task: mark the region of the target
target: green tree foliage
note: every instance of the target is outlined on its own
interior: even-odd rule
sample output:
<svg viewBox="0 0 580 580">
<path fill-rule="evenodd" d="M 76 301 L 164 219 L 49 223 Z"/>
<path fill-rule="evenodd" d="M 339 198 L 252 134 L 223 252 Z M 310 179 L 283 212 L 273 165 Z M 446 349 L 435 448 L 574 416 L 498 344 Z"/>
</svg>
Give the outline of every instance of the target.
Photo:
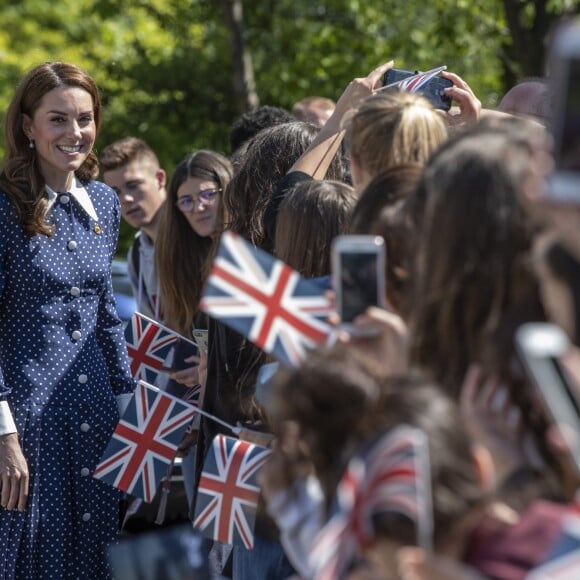
<svg viewBox="0 0 580 580">
<path fill-rule="evenodd" d="M 103 129 L 97 147 L 129 134 L 145 138 L 155 149 L 169 173 L 185 154 L 202 146 L 228 154 L 228 130 L 240 112 L 234 95 L 232 58 L 223 1 L 201 0 L 0 0 L 3 27 L 0 31 L 0 112 L 4 112 L 18 80 L 26 70 L 47 59 L 74 61 L 93 75 L 101 88 L 105 109 Z M 578 12 L 579 0 L 432 0 L 428 2 L 413 0 L 246 0 L 244 4 L 244 40 L 252 57 L 257 93 L 261 103 L 289 107 L 301 97 L 317 94 L 337 99 L 345 84 L 392 57 L 399 68 L 426 69 L 443 64 L 469 82 L 485 104 L 492 107 L 506 88 L 505 82 L 513 82 L 523 74 L 542 74 L 542 51 L 536 51 L 534 59 L 529 58 L 530 47 L 538 43 L 545 48 L 545 36 L 556 16 L 565 12 Z M 120 253 L 125 251 L 132 233 L 124 226 Z"/>
</svg>

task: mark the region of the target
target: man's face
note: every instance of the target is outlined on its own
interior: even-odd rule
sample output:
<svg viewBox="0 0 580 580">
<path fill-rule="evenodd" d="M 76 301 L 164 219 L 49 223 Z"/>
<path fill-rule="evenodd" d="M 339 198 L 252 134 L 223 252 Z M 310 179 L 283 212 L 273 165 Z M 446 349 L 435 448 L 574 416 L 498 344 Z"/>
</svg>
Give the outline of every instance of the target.
<svg viewBox="0 0 580 580">
<path fill-rule="evenodd" d="M 117 169 L 105 171 L 103 175 L 103 181 L 116 192 L 121 203 L 121 210 L 123 218 L 134 228 L 146 228 L 154 224 L 159 210 L 166 198 L 165 185 L 165 172 L 152 166 L 148 160 L 136 160 Z"/>
</svg>

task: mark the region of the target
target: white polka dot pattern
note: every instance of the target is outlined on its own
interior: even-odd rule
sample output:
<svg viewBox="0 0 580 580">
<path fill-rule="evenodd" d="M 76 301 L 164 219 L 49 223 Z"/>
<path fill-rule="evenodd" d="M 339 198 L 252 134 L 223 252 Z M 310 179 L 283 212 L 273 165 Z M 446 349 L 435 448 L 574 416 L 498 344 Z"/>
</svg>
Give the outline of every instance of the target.
<svg viewBox="0 0 580 580">
<path fill-rule="evenodd" d="M 13 413 L 31 474 L 30 495 L 25 513 L 0 509 L 0 578 L 51 579 L 110 578 L 104 547 L 117 539 L 119 491 L 87 475 L 94 470 L 118 420 L 115 396 L 133 391 L 134 383 L 130 376 L 122 325 L 116 314 L 110 266 L 117 242 L 120 215 L 117 195 L 102 183 L 90 182 L 85 186 L 98 216 L 102 234 L 94 233 L 96 222 L 90 218 L 72 196 L 60 194 L 49 212 L 48 218 L 55 227 L 55 235 L 28 237 L 17 222 L 12 206 L 4 194 L 0 192 L 0 400 L 7 400 Z"/>
</svg>

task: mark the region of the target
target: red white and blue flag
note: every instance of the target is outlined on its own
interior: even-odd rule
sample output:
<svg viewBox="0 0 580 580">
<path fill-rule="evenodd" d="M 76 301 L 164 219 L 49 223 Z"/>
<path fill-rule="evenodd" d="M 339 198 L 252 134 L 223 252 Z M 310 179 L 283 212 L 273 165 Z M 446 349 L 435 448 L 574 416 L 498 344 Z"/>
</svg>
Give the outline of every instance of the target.
<svg viewBox="0 0 580 580">
<path fill-rule="evenodd" d="M 135 311 L 125 330 L 125 338 L 131 366 L 131 373 L 134 378 L 154 384 L 164 363 L 179 335 L 155 321 Z"/>
<path fill-rule="evenodd" d="M 254 247 L 240 237 L 230 232 L 225 232 L 222 236 L 219 250 L 210 273 L 200 305 L 202 310 L 242 334 L 264 351 L 272 354 L 287 366 L 296 366 L 302 361 L 308 349 L 328 339 L 331 329 L 326 320 L 332 308 L 319 286 L 303 278 L 295 271 L 269 254 Z"/>
<path fill-rule="evenodd" d="M 435 77 L 447 67 L 443 66 L 422 73 L 421 72 L 388 86 L 397 87 L 401 90 L 411 93 L 416 93 L 420 91 Z"/>
<path fill-rule="evenodd" d="M 271 450 L 247 442 L 222 435 L 216 435 L 206 457 L 197 492 L 193 527 L 199 529 L 206 537 L 228 544 L 240 544 L 249 549 L 254 546 L 254 526 L 260 490 L 257 480 L 257 474 L 270 456 Z"/>
<path fill-rule="evenodd" d="M 94 477 L 100 479 L 121 490 L 140 498 L 149 503 L 153 500 L 156 491 L 167 471 L 167 467 L 173 460 L 186 429 L 197 411 L 194 407 L 164 392 L 153 386 L 140 381 L 104 452 L 100 462 L 93 473 Z"/>
<path fill-rule="evenodd" d="M 352 559 L 363 552 L 374 537 L 373 518 L 380 514 L 397 513 L 407 517 L 416 524 L 419 545 L 430 551 L 433 526 L 428 445 L 426 435 L 418 429 L 403 425 L 382 436 L 351 459 L 338 486 L 332 516 L 316 537 L 310 553 L 310 563 L 318 580 L 330 580 L 341 577 Z"/>
</svg>

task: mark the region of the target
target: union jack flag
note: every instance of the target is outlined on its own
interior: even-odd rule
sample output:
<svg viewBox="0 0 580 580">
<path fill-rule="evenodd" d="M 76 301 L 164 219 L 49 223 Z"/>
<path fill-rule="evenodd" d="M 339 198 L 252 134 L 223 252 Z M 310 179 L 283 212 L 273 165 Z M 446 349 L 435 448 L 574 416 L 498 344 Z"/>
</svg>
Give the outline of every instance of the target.
<svg viewBox="0 0 580 580">
<path fill-rule="evenodd" d="M 143 380 L 149 383 L 155 383 L 167 357 L 179 335 L 140 313 L 135 312 L 125 330 L 125 336 L 128 353 L 131 365 L 131 375 L 138 380 Z"/>
<path fill-rule="evenodd" d="M 201 530 L 204 535 L 214 540 L 229 544 L 241 544 L 249 549 L 253 547 L 255 519 L 260 490 L 256 480 L 257 473 L 267 460 L 271 450 L 247 442 L 217 434 L 206 457 L 197 492 L 195 511 L 193 526 Z"/>
<path fill-rule="evenodd" d="M 371 542 L 374 536 L 373 517 L 383 513 L 400 513 L 415 522 L 420 545 L 430 550 L 433 525 L 427 440 L 423 431 L 404 425 L 383 435 L 369 447 L 356 454 L 350 461 L 337 488 L 333 514 L 314 540 L 309 559 L 317 580 L 332 580 L 343 575 L 349 562 Z"/>
<path fill-rule="evenodd" d="M 195 407 L 189 405 L 149 384 L 140 381 L 128 406 L 117 426 L 104 452 L 100 462 L 93 473 L 94 477 L 102 480 L 117 488 L 151 503 L 158 487 L 177 451 L 178 446 L 188 425 L 196 413 Z"/>
<path fill-rule="evenodd" d="M 445 65 L 422 73 L 418 73 L 412 76 L 406 78 L 390 86 L 395 86 L 404 91 L 414 93 L 421 91 L 427 84 L 443 70 L 445 70 Z"/>
<path fill-rule="evenodd" d="M 332 309 L 320 287 L 305 279 L 281 261 L 258 249 L 230 231 L 222 235 L 219 251 L 212 268 L 200 305 L 201 309 L 245 336 L 265 352 L 271 353 L 287 366 L 297 366 L 304 357 L 307 349 L 327 340 L 331 329 L 325 320 Z"/>
</svg>

